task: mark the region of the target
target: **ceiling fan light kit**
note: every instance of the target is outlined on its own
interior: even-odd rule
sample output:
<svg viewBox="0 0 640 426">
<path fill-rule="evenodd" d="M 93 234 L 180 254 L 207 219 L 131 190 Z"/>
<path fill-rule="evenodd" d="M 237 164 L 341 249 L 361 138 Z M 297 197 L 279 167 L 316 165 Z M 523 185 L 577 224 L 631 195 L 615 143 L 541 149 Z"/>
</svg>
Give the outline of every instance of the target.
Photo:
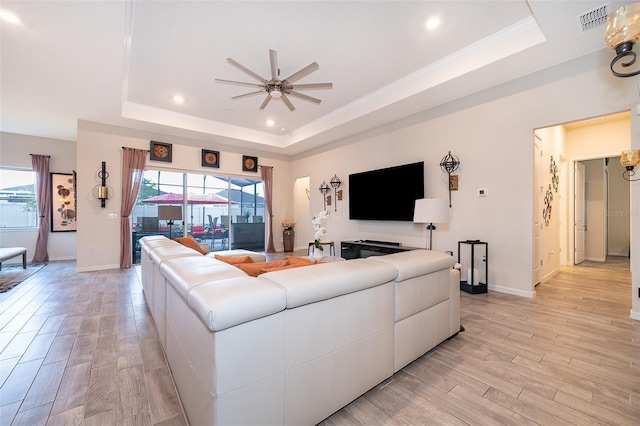
<svg viewBox="0 0 640 426">
<path fill-rule="evenodd" d="M 243 82 L 223 79 L 214 79 L 218 83 L 247 86 L 260 89 L 259 90 L 235 96 L 230 99 L 234 100 L 241 99 L 250 96 L 263 93 L 268 94 L 258 109 L 264 109 L 272 98 L 281 99 L 292 112 L 296 107 L 292 104 L 287 95 L 290 95 L 314 103 L 319 104 L 322 100 L 297 92 L 297 90 L 319 90 L 332 88 L 332 83 L 320 83 L 302 84 L 294 85 L 293 83 L 313 72 L 320 68 L 316 61 L 310 64 L 284 79 L 279 79 L 280 71 L 277 62 L 277 52 L 272 49 L 269 51 L 271 75 L 271 79 L 267 80 L 256 73 L 250 70 L 231 58 L 227 58 L 227 62 L 260 82 L 260 84 Z"/>
</svg>

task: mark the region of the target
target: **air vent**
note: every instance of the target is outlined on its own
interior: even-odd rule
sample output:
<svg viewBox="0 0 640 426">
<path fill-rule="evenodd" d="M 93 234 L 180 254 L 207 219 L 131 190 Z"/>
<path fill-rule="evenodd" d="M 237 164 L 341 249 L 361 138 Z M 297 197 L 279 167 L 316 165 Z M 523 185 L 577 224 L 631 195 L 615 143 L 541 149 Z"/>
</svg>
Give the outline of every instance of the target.
<svg viewBox="0 0 640 426">
<path fill-rule="evenodd" d="M 602 25 L 606 24 L 607 20 L 607 16 L 611 8 L 611 3 L 605 4 L 585 12 L 582 14 L 577 16 L 576 18 L 579 28 L 581 32 L 585 32 L 593 29 Z"/>
</svg>

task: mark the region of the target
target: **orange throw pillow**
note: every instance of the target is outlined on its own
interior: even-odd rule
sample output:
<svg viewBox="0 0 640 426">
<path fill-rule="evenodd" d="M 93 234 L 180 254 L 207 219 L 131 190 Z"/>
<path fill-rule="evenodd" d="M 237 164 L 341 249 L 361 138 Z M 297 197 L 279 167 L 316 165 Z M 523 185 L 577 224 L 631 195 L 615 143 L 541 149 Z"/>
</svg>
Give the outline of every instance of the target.
<svg viewBox="0 0 640 426">
<path fill-rule="evenodd" d="M 192 236 L 188 236 L 186 237 L 174 238 L 173 240 L 204 255 L 208 253 L 206 252 Z"/>
<path fill-rule="evenodd" d="M 227 263 L 233 265 L 250 263 L 254 263 L 254 260 L 249 256 L 222 256 L 215 254 L 215 258 L 219 260 Z"/>
<path fill-rule="evenodd" d="M 303 266 L 308 265 L 312 265 L 317 263 L 317 261 L 306 258 L 293 256 L 286 256 L 286 257 L 288 264 L 293 265 L 298 265 Z"/>
<path fill-rule="evenodd" d="M 249 275 L 255 277 L 262 273 L 263 273 L 262 269 L 267 268 L 280 267 L 288 265 L 286 260 L 281 260 L 277 261 L 248 263 L 240 264 L 233 265 L 240 269 Z"/>
</svg>

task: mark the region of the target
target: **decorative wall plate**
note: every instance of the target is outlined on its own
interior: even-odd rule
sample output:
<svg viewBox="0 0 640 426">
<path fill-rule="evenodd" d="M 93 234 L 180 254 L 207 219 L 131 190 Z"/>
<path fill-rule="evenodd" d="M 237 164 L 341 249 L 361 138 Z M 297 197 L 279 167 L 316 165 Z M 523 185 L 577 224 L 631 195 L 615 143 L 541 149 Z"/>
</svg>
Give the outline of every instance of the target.
<svg viewBox="0 0 640 426">
<path fill-rule="evenodd" d="M 257 172 L 258 168 L 258 157 L 253 156 L 249 156 L 243 155 L 242 160 L 242 170 L 244 171 L 253 172 Z"/>
<path fill-rule="evenodd" d="M 208 167 L 219 168 L 220 164 L 220 155 L 219 151 L 214 151 L 210 150 L 202 149 L 201 165 L 204 167 Z"/>
<path fill-rule="evenodd" d="M 172 144 L 165 143 L 161 142 L 151 141 L 150 144 L 150 160 L 155 161 L 172 162 Z"/>
</svg>

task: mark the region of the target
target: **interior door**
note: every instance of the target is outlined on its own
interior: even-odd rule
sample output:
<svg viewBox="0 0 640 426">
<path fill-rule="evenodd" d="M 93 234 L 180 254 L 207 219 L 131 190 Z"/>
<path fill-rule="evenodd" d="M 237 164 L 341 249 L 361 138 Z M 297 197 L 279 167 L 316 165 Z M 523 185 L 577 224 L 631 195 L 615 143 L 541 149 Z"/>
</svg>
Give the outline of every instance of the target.
<svg viewBox="0 0 640 426">
<path fill-rule="evenodd" d="M 574 255 L 574 264 L 579 264 L 585 260 L 585 237 L 587 225 L 585 211 L 586 213 L 585 165 L 579 162 L 575 162 L 574 181 L 574 197 L 575 205 L 574 209 L 575 213 L 574 230 L 574 242 L 575 246 Z"/>
<path fill-rule="evenodd" d="M 538 284 L 542 281 L 542 229 L 543 223 L 541 218 L 544 193 L 541 181 L 542 177 L 541 173 L 542 161 L 541 162 L 542 152 L 537 141 L 534 145 L 534 192 L 533 239 L 534 243 L 533 254 L 533 282 L 534 286 Z"/>
</svg>

